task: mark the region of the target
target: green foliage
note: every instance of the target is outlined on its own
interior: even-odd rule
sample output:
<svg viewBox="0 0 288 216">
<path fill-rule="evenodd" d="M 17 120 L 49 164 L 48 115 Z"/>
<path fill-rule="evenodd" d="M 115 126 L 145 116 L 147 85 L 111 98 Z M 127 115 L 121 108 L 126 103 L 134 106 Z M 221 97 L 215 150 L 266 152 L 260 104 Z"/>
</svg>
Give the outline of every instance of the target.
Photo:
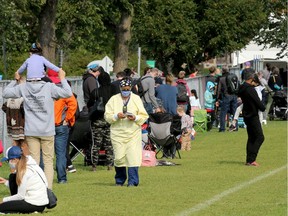
<svg viewBox="0 0 288 216">
<path fill-rule="evenodd" d="M 65 58 L 64 59 L 63 64 L 63 68 L 67 74 L 67 76 L 78 76 L 82 75 L 87 68 L 88 63 L 94 60 L 102 59 L 103 57 L 99 55 L 95 55 L 95 54 L 87 50 L 82 47 L 81 47 L 76 50 L 73 50 L 73 52 L 64 53 Z"/>
<path fill-rule="evenodd" d="M 210 0 L 192 1 L 166 1 L 155 0 L 143 2 L 142 7 L 136 9 L 135 17 L 133 27 L 135 39 L 140 46 L 143 47 L 143 52 L 149 57 L 156 59 L 163 65 L 167 65 L 172 58 L 174 62 L 174 67 L 179 68 L 183 62 L 192 62 L 196 64 L 204 60 L 208 59 L 243 48 L 257 33 L 261 27 L 263 22 L 267 16 L 262 1 L 256 0 L 242 0 L 236 1 L 232 0 L 214 1 Z"/>
<path fill-rule="evenodd" d="M 266 7 L 267 13 L 269 17 L 266 21 L 264 27 L 260 30 L 259 34 L 255 38 L 259 45 L 260 44 L 265 45 L 265 47 L 274 47 L 279 48 L 282 50 L 277 54 L 280 58 L 284 56 L 284 55 L 288 56 L 287 47 L 288 49 L 287 28 L 288 21 L 287 16 L 288 18 L 287 1 L 285 0 L 280 0 L 276 1 L 267 1 Z"/>
</svg>

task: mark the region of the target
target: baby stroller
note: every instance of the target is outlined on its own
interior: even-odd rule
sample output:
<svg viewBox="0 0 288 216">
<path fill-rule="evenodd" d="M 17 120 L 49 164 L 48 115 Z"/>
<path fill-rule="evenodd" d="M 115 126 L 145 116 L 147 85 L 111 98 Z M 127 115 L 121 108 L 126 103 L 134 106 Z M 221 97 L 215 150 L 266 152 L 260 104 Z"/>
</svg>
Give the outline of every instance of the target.
<svg viewBox="0 0 288 216">
<path fill-rule="evenodd" d="M 274 120 L 275 118 L 279 118 L 285 120 L 287 120 L 288 115 L 287 102 L 287 95 L 285 91 L 281 90 L 280 91 L 276 91 L 272 97 L 273 100 L 268 113 L 269 114 L 269 118 L 270 120 Z"/>
</svg>

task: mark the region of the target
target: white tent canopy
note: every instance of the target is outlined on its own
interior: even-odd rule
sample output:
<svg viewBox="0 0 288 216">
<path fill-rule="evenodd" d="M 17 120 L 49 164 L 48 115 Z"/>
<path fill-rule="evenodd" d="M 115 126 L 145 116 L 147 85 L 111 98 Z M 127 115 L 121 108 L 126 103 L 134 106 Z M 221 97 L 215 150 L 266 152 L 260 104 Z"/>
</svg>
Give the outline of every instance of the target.
<svg viewBox="0 0 288 216">
<path fill-rule="evenodd" d="M 285 61 L 288 62 L 288 56 L 286 56 L 280 59 L 276 59 L 278 58 L 277 53 L 281 52 L 280 51 L 280 49 L 276 48 L 265 48 L 264 50 L 264 46 L 260 45 L 260 46 L 256 44 L 256 43 L 252 41 L 246 47 L 239 51 L 233 53 L 233 66 L 235 66 L 239 64 L 241 64 L 247 61 L 252 61 L 256 59 L 281 61 Z M 237 55 L 238 53 L 238 57 Z"/>
<path fill-rule="evenodd" d="M 107 56 L 106 56 L 101 60 L 95 60 L 91 62 L 86 66 L 88 67 L 90 65 L 94 64 L 98 64 L 103 67 L 106 72 L 109 73 L 113 71 L 113 66 L 114 64 L 112 60 Z"/>
</svg>

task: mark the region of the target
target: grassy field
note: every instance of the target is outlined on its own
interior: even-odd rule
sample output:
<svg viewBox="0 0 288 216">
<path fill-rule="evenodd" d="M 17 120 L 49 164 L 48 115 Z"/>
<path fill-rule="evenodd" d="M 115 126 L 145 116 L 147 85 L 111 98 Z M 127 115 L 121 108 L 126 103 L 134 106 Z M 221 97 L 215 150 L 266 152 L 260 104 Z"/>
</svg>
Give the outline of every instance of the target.
<svg viewBox="0 0 288 216">
<path fill-rule="evenodd" d="M 172 160 L 179 166 L 144 168 L 140 168 L 140 186 L 133 188 L 114 186 L 114 171 L 107 171 L 105 167 L 100 167 L 97 172 L 91 172 L 90 167 L 83 166 L 83 158 L 79 157 L 74 164 L 78 171 L 68 176 L 68 184 L 62 185 L 54 184 L 54 191 L 57 195 L 59 201 L 56 208 L 45 211 L 45 215 L 57 216 L 72 215 L 88 215 L 147 216 L 162 215 L 180 216 L 185 215 L 208 216 L 287 216 L 287 121 L 271 121 L 264 128 L 265 140 L 258 155 L 257 161 L 261 167 L 249 167 L 244 165 L 247 135 L 245 129 L 241 129 L 237 132 L 218 133 L 216 129 L 206 133 L 198 133 L 196 138 L 192 143 L 192 150 L 188 152 L 181 152 L 182 158 Z M 7 196 L 8 190 L 2 185 L 0 191 L 0 197 Z M 7 164 L 0 169 L 2 176 L 7 176 Z"/>
</svg>

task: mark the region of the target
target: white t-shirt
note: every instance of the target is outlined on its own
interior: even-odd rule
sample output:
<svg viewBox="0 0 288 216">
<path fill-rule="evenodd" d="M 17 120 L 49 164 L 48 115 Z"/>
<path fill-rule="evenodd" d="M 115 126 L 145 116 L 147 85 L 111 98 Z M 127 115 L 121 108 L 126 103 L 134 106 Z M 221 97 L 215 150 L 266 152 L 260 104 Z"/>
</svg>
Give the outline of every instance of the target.
<svg viewBox="0 0 288 216">
<path fill-rule="evenodd" d="M 191 108 L 192 106 L 195 107 L 199 107 L 200 110 L 201 108 L 200 102 L 198 97 L 198 99 L 197 100 L 195 96 L 190 96 L 189 99 Z"/>
</svg>

